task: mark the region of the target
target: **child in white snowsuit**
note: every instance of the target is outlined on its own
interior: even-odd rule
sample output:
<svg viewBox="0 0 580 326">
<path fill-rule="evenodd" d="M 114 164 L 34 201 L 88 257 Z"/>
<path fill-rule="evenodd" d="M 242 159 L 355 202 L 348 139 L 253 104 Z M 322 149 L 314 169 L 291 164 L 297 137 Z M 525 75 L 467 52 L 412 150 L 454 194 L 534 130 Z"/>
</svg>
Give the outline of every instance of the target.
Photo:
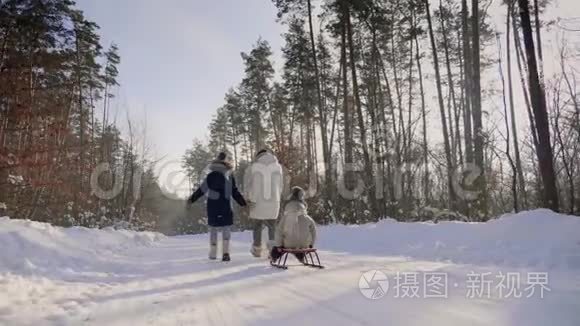
<svg viewBox="0 0 580 326">
<path fill-rule="evenodd" d="M 274 260 L 278 259 L 280 255 L 278 248 L 297 249 L 313 248 L 316 238 L 316 224 L 312 218 L 307 214 L 307 205 L 304 198 L 305 194 L 304 190 L 299 187 L 293 187 L 290 197 L 284 208 L 283 214 L 276 227 L 275 240 L 275 246 L 271 252 L 271 259 Z M 295 253 L 296 258 L 302 262 L 304 258 L 304 254 L 300 253 Z"/>
</svg>

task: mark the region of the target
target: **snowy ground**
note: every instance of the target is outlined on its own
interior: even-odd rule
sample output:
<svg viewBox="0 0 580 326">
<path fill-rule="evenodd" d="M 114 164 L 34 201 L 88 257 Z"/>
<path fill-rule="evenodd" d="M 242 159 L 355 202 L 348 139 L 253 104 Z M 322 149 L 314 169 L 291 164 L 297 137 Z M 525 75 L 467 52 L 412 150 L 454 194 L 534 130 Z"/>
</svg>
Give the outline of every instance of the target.
<svg viewBox="0 0 580 326">
<path fill-rule="evenodd" d="M 0 219 L 0 325 L 321 325 L 516 325 L 580 325 L 580 218 L 557 215 L 547 211 L 535 211 L 501 218 L 486 224 L 447 223 L 433 224 L 406 224 L 389 221 L 357 227 L 335 226 L 321 228 L 319 248 L 326 270 L 315 270 L 296 265 L 285 271 L 271 269 L 264 260 L 251 257 L 248 253 L 250 233 L 235 234 L 231 263 L 207 261 L 207 236 L 166 237 L 152 233 L 75 228 L 61 229 L 38 223 Z M 363 273 L 378 270 L 365 276 L 385 274 L 389 285 L 372 280 L 368 285 L 379 298 L 367 299 L 359 287 Z M 383 297 L 372 289 L 386 289 Z M 540 291 L 543 284 L 546 288 L 542 299 Z"/>
</svg>

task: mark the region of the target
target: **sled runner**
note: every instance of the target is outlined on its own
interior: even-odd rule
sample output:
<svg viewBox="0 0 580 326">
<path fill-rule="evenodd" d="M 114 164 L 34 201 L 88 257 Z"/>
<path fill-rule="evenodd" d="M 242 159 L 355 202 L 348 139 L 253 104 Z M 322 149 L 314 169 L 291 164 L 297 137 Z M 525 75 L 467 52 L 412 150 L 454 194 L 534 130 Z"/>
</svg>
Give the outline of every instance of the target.
<svg viewBox="0 0 580 326">
<path fill-rule="evenodd" d="M 278 248 L 278 250 L 281 255 L 277 260 L 273 260 L 270 262 L 272 266 L 277 268 L 284 269 L 288 269 L 287 263 L 287 259 L 289 254 L 301 254 L 305 255 L 302 261 L 303 265 L 315 268 L 323 269 L 325 266 L 321 265 L 319 257 L 317 253 L 317 249 L 312 248 L 302 249 L 292 249 Z M 315 263 L 314 257 L 317 259 Z"/>
</svg>

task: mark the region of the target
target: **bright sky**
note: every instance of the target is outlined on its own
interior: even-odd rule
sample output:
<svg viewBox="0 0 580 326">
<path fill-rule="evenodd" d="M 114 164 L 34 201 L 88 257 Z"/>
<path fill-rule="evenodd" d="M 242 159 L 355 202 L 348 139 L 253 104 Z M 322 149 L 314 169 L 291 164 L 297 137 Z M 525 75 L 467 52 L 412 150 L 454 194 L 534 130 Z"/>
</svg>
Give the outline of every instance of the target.
<svg viewBox="0 0 580 326">
<path fill-rule="evenodd" d="M 130 116 L 142 125 L 147 125 L 147 139 L 153 146 L 152 154 L 157 158 L 165 157 L 160 183 L 174 183 L 178 181 L 167 181 L 166 172 L 180 169 L 179 160 L 194 138 L 205 139 L 208 135 L 207 127 L 217 108 L 223 104 L 223 97 L 228 88 L 238 84 L 243 76 L 243 64 L 239 52 L 248 52 L 260 36 L 269 41 L 275 53 L 276 65 L 280 64 L 279 54 L 282 40 L 283 27 L 276 23 L 276 9 L 270 0 L 216 0 L 208 1 L 194 0 L 77 0 L 77 4 L 88 17 L 100 25 L 103 45 L 114 42 L 119 45 L 122 63 L 119 68 L 121 87 L 113 104 L 118 111 L 118 120 L 125 120 L 128 111 Z"/>
<path fill-rule="evenodd" d="M 146 126 L 147 132 L 146 139 L 152 146 L 151 155 L 157 159 L 163 158 L 157 170 L 161 185 L 185 195 L 190 191 L 187 183 L 179 184 L 184 177 L 182 173 L 171 174 L 181 170 L 180 158 L 195 138 L 207 139 L 208 132 L 207 128 L 216 109 L 223 104 L 223 97 L 228 88 L 238 84 L 243 76 L 243 65 L 239 52 L 247 52 L 260 36 L 269 41 L 275 54 L 274 59 L 277 67 L 281 66 L 280 51 L 284 27 L 276 22 L 276 10 L 271 0 L 91 0 L 77 0 L 78 5 L 88 17 L 100 25 L 104 46 L 114 42 L 119 45 L 122 62 L 119 68 L 121 85 L 113 105 L 117 112 L 119 124 L 123 129 L 127 114 L 140 126 Z M 580 0 L 555 0 L 549 13 L 553 17 L 580 17 Z M 558 27 L 544 35 L 547 72 L 554 52 L 550 53 L 550 46 Z M 501 27 L 504 22 L 505 8 L 490 11 Z M 580 32 L 570 32 L 567 37 L 578 52 Z M 580 30 L 580 19 L 565 21 L 566 27 Z"/>
</svg>

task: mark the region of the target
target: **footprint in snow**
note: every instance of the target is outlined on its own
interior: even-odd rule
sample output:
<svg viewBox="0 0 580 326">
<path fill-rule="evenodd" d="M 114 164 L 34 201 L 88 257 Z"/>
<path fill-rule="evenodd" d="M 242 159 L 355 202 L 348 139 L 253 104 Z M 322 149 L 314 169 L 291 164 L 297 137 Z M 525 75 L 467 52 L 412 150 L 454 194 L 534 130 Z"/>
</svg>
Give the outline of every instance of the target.
<svg viewBox="0 0 580 326">
<path fill-rule="evenodd" d="M 266 309 L 266 306 L 262 305 L 254 304 L 245 304 L 241 307 L 253 310 L 262 310 Z"/>
</svg>

